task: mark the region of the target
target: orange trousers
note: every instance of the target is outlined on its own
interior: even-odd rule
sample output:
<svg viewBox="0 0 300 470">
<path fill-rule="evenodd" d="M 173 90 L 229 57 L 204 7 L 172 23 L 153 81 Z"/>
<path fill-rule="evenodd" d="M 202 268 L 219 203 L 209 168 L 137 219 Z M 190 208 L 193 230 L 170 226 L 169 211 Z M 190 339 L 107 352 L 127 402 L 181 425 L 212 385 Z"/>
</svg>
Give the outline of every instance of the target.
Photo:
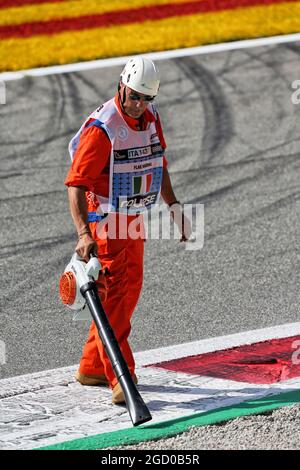
<svg viewBox="0 0 300 470">
<path fill-rule="evenodd" d="M 103 268 L 108 268 L 109 274 L 107 277 L 107 298 L 102 303 L 116 337 L 125 360 L 132 376 L 134 374 L 135 364 L 133 356 L 128 340 L 131 329 L 131 318 L 138 301 L 142 287 L 143 273 L 144 237 L 133 239 L 129 238 L 123 239 L 112 239 L 108 236 L 104 239 L 98 237 L 96 233 L 96 223 L 90 223 L 90 227 L 94 238 L 97 242 L 98 248 L 98 257 Z M 79 368 L 80 372 L 84 374 L 95 375 L 100 375 L 105 374 L 112 388 L 118 383 L 98 333 L 97 328 L 93 320 L 90 328 L 88 338 L 83 350 Z M 128 217 L 128 224 L 132 220 L 133 216 Z"/>
</svg>

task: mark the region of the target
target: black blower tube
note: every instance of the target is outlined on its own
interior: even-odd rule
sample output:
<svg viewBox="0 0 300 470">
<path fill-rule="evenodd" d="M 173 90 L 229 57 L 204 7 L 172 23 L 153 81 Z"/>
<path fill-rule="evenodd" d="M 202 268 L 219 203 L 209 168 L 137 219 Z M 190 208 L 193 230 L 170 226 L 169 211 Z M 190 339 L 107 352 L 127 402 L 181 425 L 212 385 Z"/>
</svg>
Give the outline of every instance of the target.
<svg viewBox="0 0 300 470">
<path fill-rule="evenodd" d="M 134 383 L 125 360 L 123 356 L 116 338 L 100 300 L 95 282 L 91 281 L 81 287 L 80 292 L 86 300 L 88 306 L 93 319 L 97 327 L 101 339 L 116 376 L 124 394 L 128 411 L 134 427 L 153 419 L 147 407 L 137 389 Z"/>
</svg>

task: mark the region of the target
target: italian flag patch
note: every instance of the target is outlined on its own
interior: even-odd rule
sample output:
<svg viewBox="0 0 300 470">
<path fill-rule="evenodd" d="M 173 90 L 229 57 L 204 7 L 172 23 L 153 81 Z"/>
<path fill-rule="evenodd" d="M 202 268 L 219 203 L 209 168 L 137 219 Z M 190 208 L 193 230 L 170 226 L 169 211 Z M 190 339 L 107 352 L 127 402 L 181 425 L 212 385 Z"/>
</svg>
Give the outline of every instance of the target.
<svg viewBox="0 0 300 470">
<path fill-rule="evenodd" d="M 133 176 L 133 193 L 136 194 L 145 194 L 150 192 L 150 188 L 152 183 L 152 174 L 150 173 L 151 174 L 147 174 L 140 176 Z"/>
</svg>

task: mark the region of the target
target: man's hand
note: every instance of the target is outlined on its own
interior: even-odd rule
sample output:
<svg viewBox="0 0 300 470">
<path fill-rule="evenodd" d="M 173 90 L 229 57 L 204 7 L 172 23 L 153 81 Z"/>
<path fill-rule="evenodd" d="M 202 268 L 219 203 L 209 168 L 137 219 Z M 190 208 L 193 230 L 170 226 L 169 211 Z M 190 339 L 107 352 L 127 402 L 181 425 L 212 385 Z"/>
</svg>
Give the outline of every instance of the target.
<svg viewBox="0 0 300 470">
<path fill-rule="evenodd" d="M 171 213 L 172 217 L 178 228 L 181 235 L 181 237 L 180 242 L 184 242 L 188 241 L 192 233 L 192 229 L 190 220 L 189 219 L 184 213 L 183 209 L 180 203 L 176 202 L 177 203 L 172 204 L 169 209 Z"/>
<path fill-rule="evenodd" d="M 97 254 L 97 244 L 95 240 L 92 237 L 90 233 L 86 233 L 82 235 L 81 235 L 78 242 L 75 250 L 78 255 L 86 262 L 88 262 L 90 258 L 89 256 L 92 251 L 96 256 Z"/>
<path fill-rule="evenodd" d="M 183 209 L 180 203 L 176 199 L 173 189 L 169 173 L 166 167 L 163 170 L 163 177 L 161 191 L 162 197 L 168 206 L 174 221 L 178 227 L 179 231 L 181 235 L 181 243 L 182 241 L 186 242 L 190 237 L 192 233 L 191 223 L 187 216 L 183 214 Z M 173 203 L 170 202 L 173 201 Z"/>
</svg>

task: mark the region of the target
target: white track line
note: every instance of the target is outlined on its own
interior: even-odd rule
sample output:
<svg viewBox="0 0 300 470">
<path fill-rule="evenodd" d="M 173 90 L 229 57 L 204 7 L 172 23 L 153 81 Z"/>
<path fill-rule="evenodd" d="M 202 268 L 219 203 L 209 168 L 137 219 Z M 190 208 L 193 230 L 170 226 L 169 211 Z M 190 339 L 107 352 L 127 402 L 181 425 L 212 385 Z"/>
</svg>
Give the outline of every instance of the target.
<svg viewBox="0 0 300 470">
<path fill-rule="evenodd" d="M 204 54 L 210 54 L 218 52 L 273 45 L 281 44 L 300 41 L 300 33 L 245 40 L 214 44 L 189 48 L 164 51 L 153 53 L 148 53 L 143 55 L 157 61 L 188 56 Z M 0 80 L 7 81 L 21 79 L 27 76 L 42 76 L 65 73 L 99 69 L 103 68 L 124 65 L 131 56 L 124 56 L 122 57 L 104 59 L 54 66 L 24 70 L 13 72 L 8 72 L 0 73 Z"/>
<path fill-rule="evenodd" d="M 172 346 L 145 351 L 140 352 L 135 354 L 136 361 L 139 366 L 144 366 L 164 361 L 173 360 L 174 357 L 179 358 L 227 349 L 238 346 L 246 345 L 278 338 L 282 338 L 299 335 L 300 333 L 300 322 L 298 323 L 286 324 L 260 329 L 219 337 L 215 337 L 188 343 L 180 344 Z"/>
</svg>

